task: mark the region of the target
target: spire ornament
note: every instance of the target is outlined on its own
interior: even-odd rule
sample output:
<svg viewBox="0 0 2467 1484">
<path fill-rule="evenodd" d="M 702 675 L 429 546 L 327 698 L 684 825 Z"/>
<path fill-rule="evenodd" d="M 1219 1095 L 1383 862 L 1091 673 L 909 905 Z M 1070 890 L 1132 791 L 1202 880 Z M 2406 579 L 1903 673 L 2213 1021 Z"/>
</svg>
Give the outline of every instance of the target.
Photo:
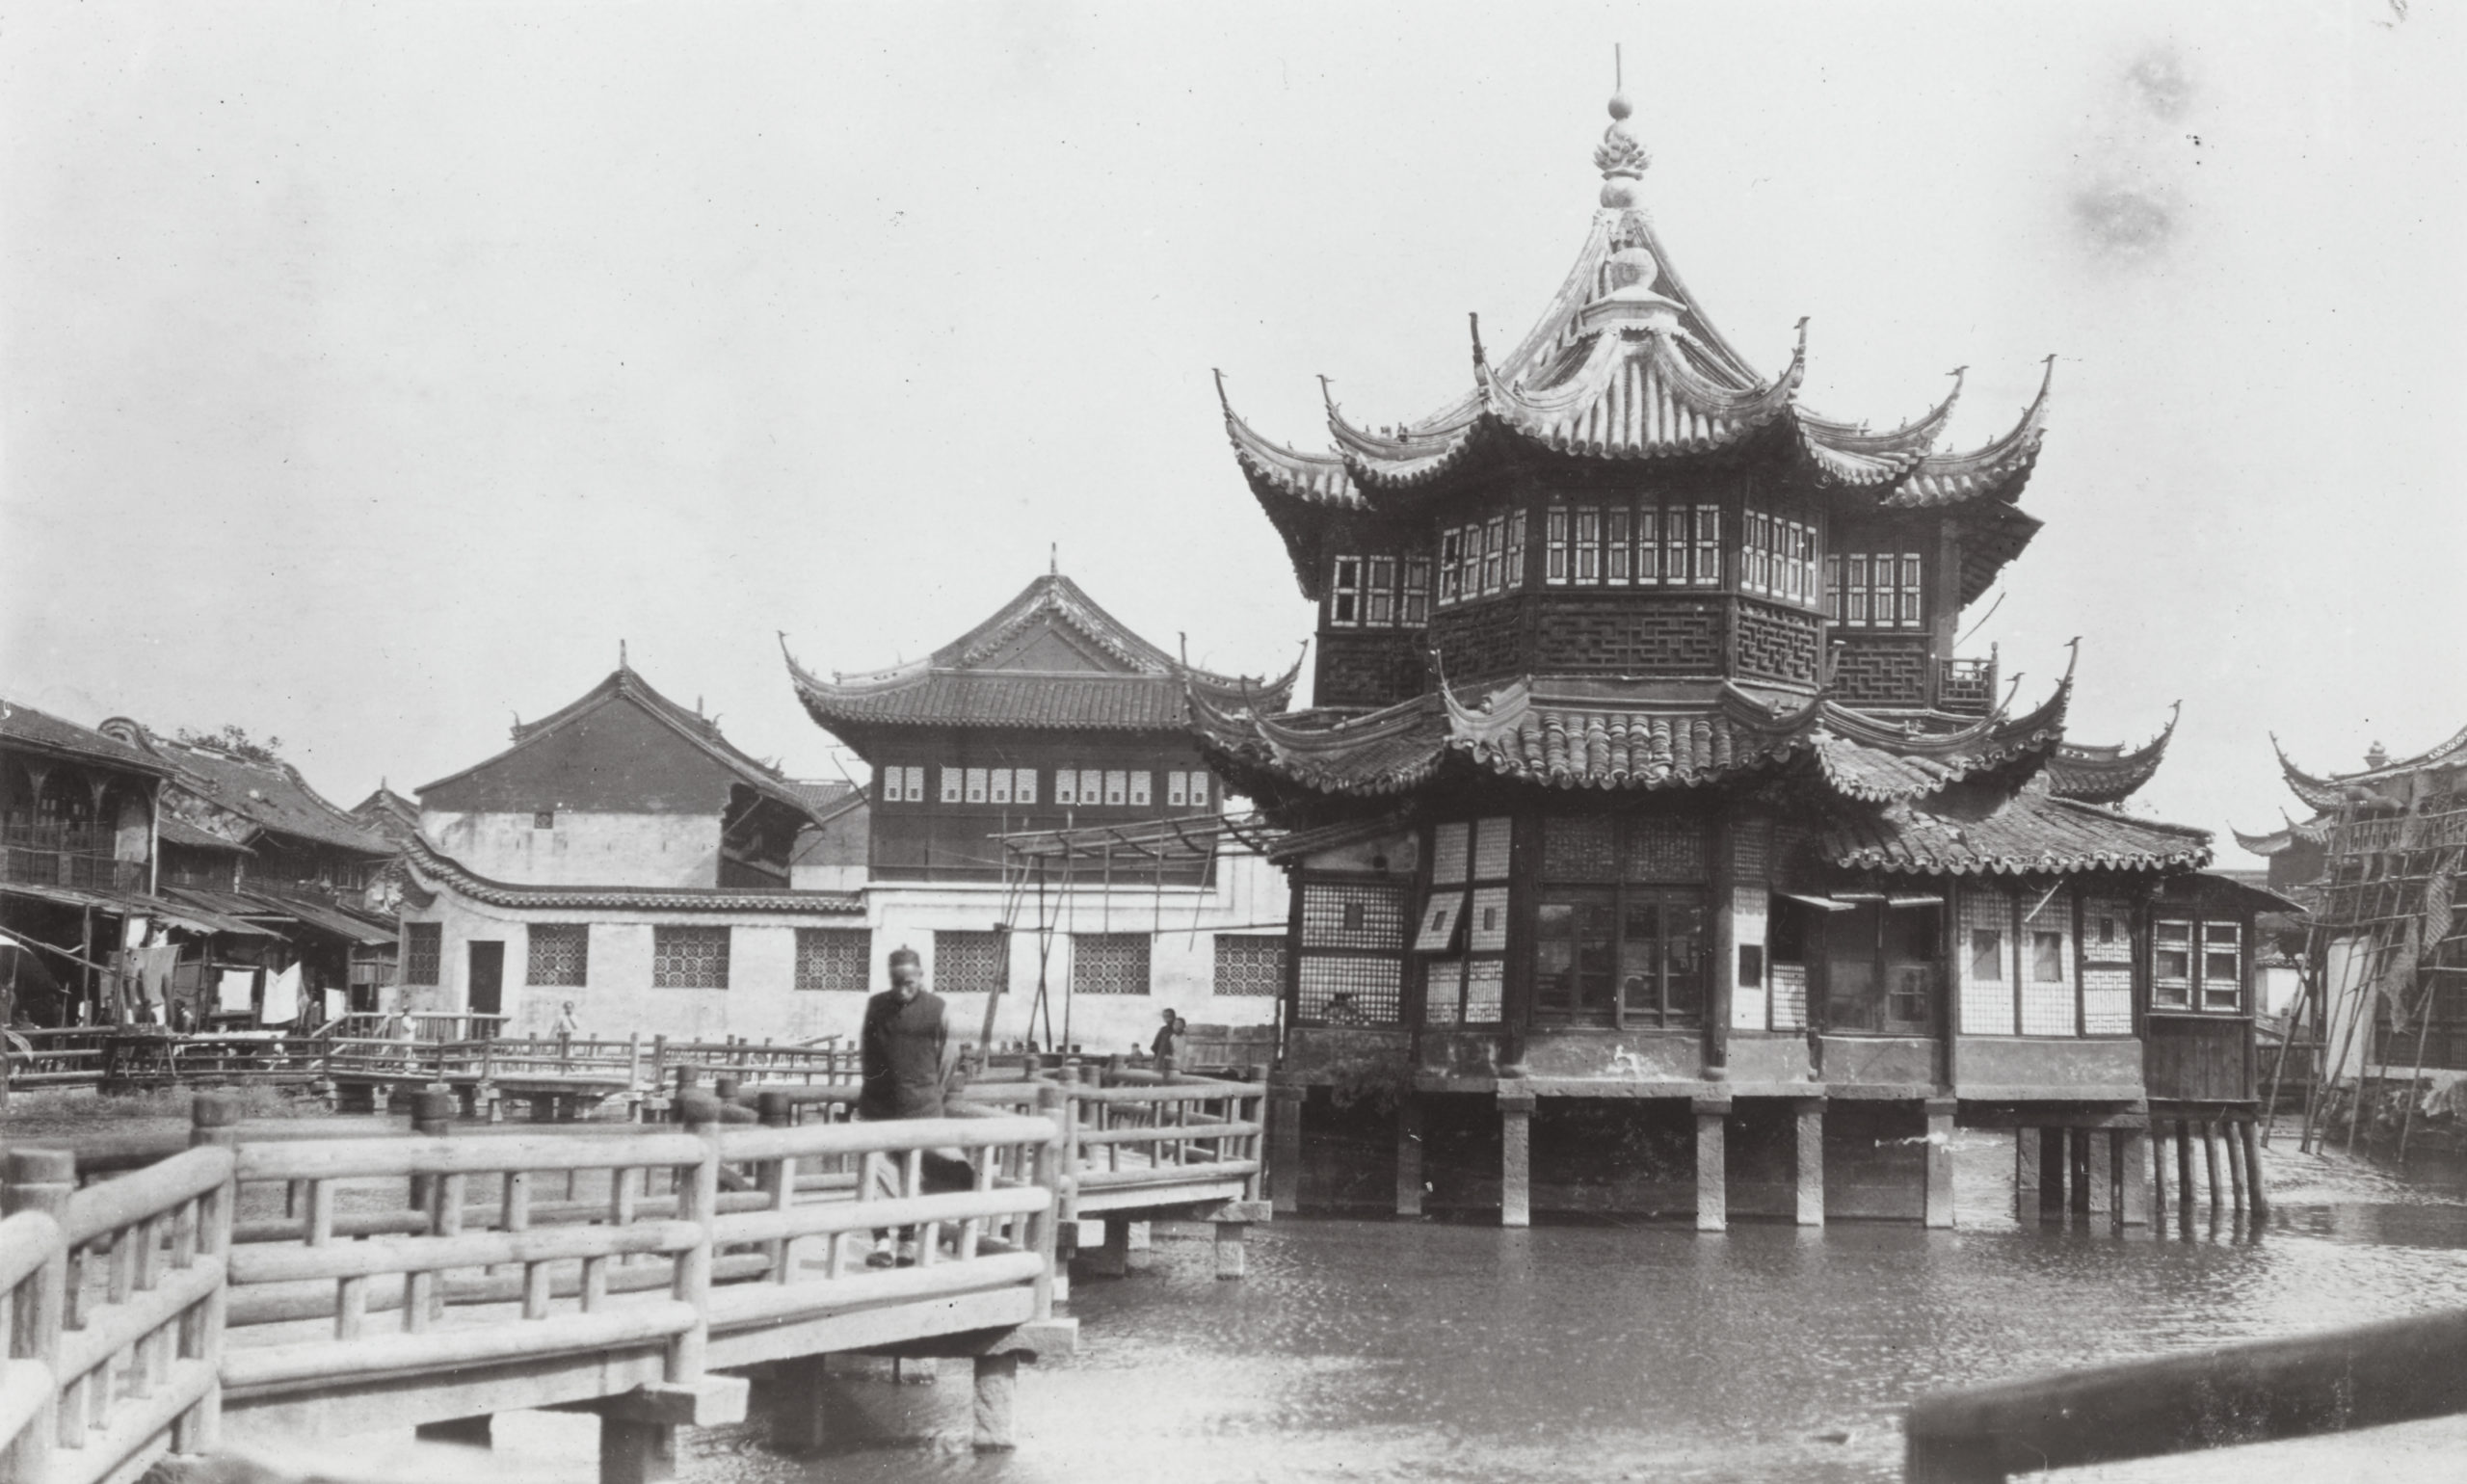
<svg viewBox="0 0 2467 1484">
<path fill-rule="evenodd" d="M 1614 92 L 1606 106 L 1611 121 L 1592 155 L 1605 179 L 1599 201 L 1604 208 L 1626 210 L 1639 205 L 1638 182 L 1651 161 L 1645 146 L 1629 131 L 1626 121 L 1632 114 L 1632 104 L 1624 92 L 1618 50 L 1614 47 Z"/>
</svg>

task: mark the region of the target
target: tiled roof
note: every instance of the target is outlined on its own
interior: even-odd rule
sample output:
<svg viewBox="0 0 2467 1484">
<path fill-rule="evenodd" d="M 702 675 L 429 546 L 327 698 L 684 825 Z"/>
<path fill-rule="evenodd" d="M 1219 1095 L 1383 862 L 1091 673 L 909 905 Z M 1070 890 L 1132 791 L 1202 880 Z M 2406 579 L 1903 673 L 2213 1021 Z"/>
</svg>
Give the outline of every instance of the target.
<svg viewBox="0 0 2467 1484">
<path fill-rule="evenodd" d="M 2463 729 L 2428 751 L 2401 760 L 2388 761 L 2363 770 L 2322 778 L 2302 771 L 2291 761 L 2272 736 L 2272 744 L 2289 786 L 2304 803 L 2318 810 L 2333 811 L 2349 803 L 2396 803 L 2395 799 L 2374 787 L 2430 768 L 2467 766 L 2467 729 Z"/>
<path fill-rule="evenodd" d="M 1192 688 L 1237 706 L 1249 696 L 1267 707 L 1283 706 L 1299 674 L 1300 660 L 1282 677 L 1266 681 L 1225 676 L 1186 666 L 1121 624 L 1067 577 L 1054 573 L 1039 578 L 1000 610 L 924 660 L 883 671 L 820 678 L 783 651 L 798 698 L 816 723 L 853 740 L 875 727 L 981 727 L 1175 731 L 1185 724 L 1184 690 Z M 1004 658 L 1006 649 L 1032 638 L 1039 628 L 1067 632 L 1071 649 L 1097 668 L 1063 670 L 1023 668 Z"/>
<path fill-rule="evenodd" d="M 2096 804 L 2118 804 L 2148 782 L 2162 761 L 2178 719 L 2173 714 L 2166 728 L 2151 742 L 2130 752 L 2121 747 L 2068 744 L 2059 747 L 2047 768 L 2052 790 L 2057 796 Z"/>
<path fill-rule="evenodd" d="M 1826 862 L 1840 868 L 1938 875 L 2053 873 L 2088 870 L 2174 871 L 2205 866 L 2212 857 L 2207 831 L 2136 819 L 2101 807 L 2059 798 L 2030 786 L 2006 797 L 1890 804 L 1872 812 L 1840 819 L 1820 836 L 1817 848 Z"/>
<path fill-rule="evenodd" d="M 0 740 L 48 752 L 87 759 L 150 775 L 169 773 L 168 766 L 126 742 L 24 704 L 0 699 Z"/>
<path fill-rule="evenodd" d="M 239 853 L 252 853 L 246 845 L 203 829 L 166 809 L 158 821 L 158 832 L 161 842 L 168 845 Z"/>
<path fill-rule="evenodd" d="M 315 791 L 296 769 L 286 762 L 247 757 L 207 743 L 183 741 L 158 735 L 122 717 L 105 723 L 117 734 L 141 738 L 147 751 L 171 766 L 173 778 L 166 801 L 166 816 L 177 814 L 202 833 L 230 838 L 217 824 L 217 816 L 242 822 L 238 842 L 247 843 L 261 833 L 380 857 L 392 854 L 392 844 Z"/>
<path fill-rule="evenodd" d="M 503 883 L 480 875 L 441 853 L 416 835 L 406 845 L 405 856 L 417 887 L 428 892 L 441 888 L 485 905 L 517 909 L 566 910 L 610 910 L 670 913 L 862 915 L 864 909 L 861 893 L 736 888 L 703 888 L 609 886 L 537 886 Z"/>
<path fill-rule="evenodd" d="M 517 723 L 512 729 L 514 747 L 419 788 L 423 794 L 484 769 L 545 736 L 611 704 L 629 704 L 668 728 L 760 795 L 803 812 L 808 809 L 807 798 L 780 770 L 736 747 L 722 733 L 715 720 L 677 704 L 652 687 L 639 673 L 623 666 L 572 702 L 533 723 Z"/>
<path fill-rule="evenodd" d="M 1965 723 L 1884 720 L 1826 702 L 1767 702 L 1735 687 L 1631 686 L 1519 679 L 1468 705 L 1447 692 L 1364 715 L 1303 713 L 1280 717 L 1227 710 L 1194 695 L 1191 725 L 1210 756 L 1246 791 L 1260 782 L 1324 795 L 1377 796 L 1409 791 L 1436 774 L 1452 755 L 1481 772 L 1549 787 L 1644 790 L 1691 787 L 1813 755 L 1817 776 L 1842 797 L 1875 803 L 1920 797 L 1981 773 L 2015 766 L 2034 768 L 2057 745 L 2070 692 L 2070 675 L 2045 703 L 2021 717 L 1999 715 Z"/>
</svg>

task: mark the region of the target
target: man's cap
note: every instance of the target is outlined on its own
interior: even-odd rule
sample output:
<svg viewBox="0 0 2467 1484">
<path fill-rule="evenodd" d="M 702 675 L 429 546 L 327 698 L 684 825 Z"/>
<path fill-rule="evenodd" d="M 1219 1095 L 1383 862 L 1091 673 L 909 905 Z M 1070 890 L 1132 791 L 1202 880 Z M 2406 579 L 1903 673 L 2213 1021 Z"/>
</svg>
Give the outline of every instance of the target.
<svg viewBox="0 0 2467 1484">
<path fill-rule="evenodd" d="M 889 966 L 896 966 L 904 961 L 914 965 L 921 965 L 920 956 L 913 948 L 903 945 L 891 951 L 888 959 Z"/>
</svg>

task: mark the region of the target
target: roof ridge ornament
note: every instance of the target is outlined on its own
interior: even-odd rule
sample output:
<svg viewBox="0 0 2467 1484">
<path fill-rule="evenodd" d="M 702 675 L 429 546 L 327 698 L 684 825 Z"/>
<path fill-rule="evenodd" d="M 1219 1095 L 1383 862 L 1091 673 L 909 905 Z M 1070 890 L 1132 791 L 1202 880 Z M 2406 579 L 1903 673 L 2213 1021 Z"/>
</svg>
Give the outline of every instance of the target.
<svg viewBox="0 0 2467 1484">
<path fill-rule="evenodd" d="M 1632 104 L 1625 93 L 1620 49 L 1614 44 L 1614 92 L 1606 105 L 1611 121 L 1592 155 L 1605 179 L 1599 199 L 1603 208 L 1629 209 L 1639 205 L 1638 182 L 1651 162 L 1649 152 L 1628 128 L 1626 121 L 1632 114 Z"/>
</svg>

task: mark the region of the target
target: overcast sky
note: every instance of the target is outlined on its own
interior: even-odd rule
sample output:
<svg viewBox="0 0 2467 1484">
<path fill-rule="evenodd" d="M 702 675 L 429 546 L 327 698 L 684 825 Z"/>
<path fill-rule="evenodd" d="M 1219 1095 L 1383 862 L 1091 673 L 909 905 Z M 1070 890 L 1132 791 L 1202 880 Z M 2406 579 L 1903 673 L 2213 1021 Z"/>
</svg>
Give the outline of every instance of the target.
<svg viewBox="0 0 2467 1484">
<path fill-rule="evenodd" d="M 1540 311 L 1589 225 L 1613 42 L 1624 42 L 1650 206 L 1673 259 L 1718 325 L 1769 375 L 1810 316 L 1809 406 L 1890 424 L 1932 406 L 1954 365 L 1972 368 L 1951 442 L 2000 432 L 2059 354 L 2053 431 L 2024 506 L 2048 522 L 1975 637 L 2037 695 L 2082 636 L 2076 738 L 2139 741 L 2187 707 L 2149 810 L 2208 828 L 2274 826 L 2282 803 L 2267 732 L 2318 771 L 2354 767 L 2371 740 L 2417 752 L 2467 723 L 2460 418 L 2467 403 L 2466 29 L 2452 3 L 1963 4 L 1436 6 L 5 5 L 0 24 L 0 694 L 68 715 L 269 733 L 333 798 L 422 783 L 478 759 L 613 669 L 622 638 L 642 674 L 802 776 L 855 767 L 795 705 L 773 634 L 816 669 L 872 669 L 963 631 L 1045 569 L 1048 555 L 1134 628 L 1221 669 L 1282 670 L 1313 621 L 1227 448 L 1208 374 L 1269 434 L 1321 447 L 1320 372 L 1361 422 L 1419 416 L 1467 384 L 1466 311 L 1505 344 Z"/>
</svg>

